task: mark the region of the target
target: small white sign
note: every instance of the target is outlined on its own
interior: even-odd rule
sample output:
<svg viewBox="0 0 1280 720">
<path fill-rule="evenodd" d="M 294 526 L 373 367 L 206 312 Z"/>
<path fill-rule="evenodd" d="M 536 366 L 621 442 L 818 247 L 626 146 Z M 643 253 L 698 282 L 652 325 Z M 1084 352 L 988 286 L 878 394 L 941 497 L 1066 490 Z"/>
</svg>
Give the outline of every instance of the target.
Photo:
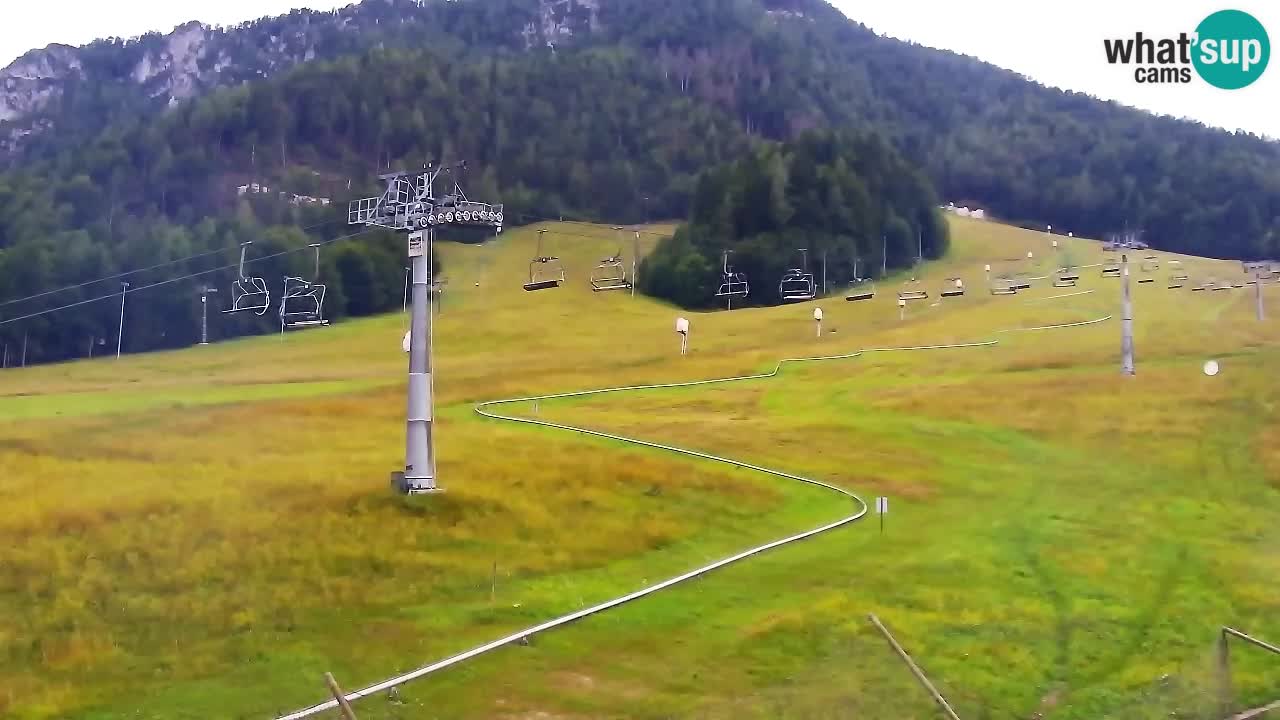
<svg viewBox="0 0 1280 720">
<path fill-rule="evenodd" d="M 424 257 L 426 250 L 424 239 L 424 234 L 420 231 L 416 232 L 410 233 L 408 237 L 408 257 L 412 258 L 417 257 Z"/>
<path fill-rule="evenodd" d="M 876 513 L 883 515 L 888 513 L 888 497 L 876 497 Z"/>
<path fill-rule="evenodd" d="M 688 335 L 689 330 L 689 321 L 682 317 L 676 319 L 675 329 L 677 333 Z"/>
<path fill-rule="evenodd" d="M 1205 363 L 1204 368 L 1204 374 L 1211 377 L 1215 376 L 1219 373 L 1220 369 L 1218 362 L 1214 360 L 1210 360 Z"/>
<path fill-rule="evenodd" d="M 813 316 L 815 320 L 821 322 L 823 318 L 823 312 L 821 308 L 815 308 L 814 311 Z"/>
<path fill-rule="evenodd" d="M 411 331 L 406 333 L 402 341 L 402 348 L 404 353 L 409 353 L 411 349 Z"/>
<path fill-rule="evenodd" d="M 990 264 L 986 264 L 985 267 L 985 272 L 989 273 L 991 270 L 991 266 Z"/>
</svg>

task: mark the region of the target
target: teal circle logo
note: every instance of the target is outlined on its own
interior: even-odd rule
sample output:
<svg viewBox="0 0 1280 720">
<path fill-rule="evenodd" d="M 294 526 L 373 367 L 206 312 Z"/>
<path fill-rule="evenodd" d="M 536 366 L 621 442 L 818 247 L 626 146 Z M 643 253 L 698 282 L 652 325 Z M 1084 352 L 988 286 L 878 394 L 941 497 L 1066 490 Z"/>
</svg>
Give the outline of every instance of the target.
<svg viewBox="0 0 1280 720">
<path fill-rule="evenodd" d="M 1229 90 L 1244 88 L 1259 79 L 1268 64 L 1270 51 L 1268 34 L 1262 24 L 1250 14 L 1237 10 L 1223 10 L 1207 16 L 1196 29 L 1197 38 L 1192 60 L 1196 70 L 1203 80 L 1216 87 Z"/>
</svg>

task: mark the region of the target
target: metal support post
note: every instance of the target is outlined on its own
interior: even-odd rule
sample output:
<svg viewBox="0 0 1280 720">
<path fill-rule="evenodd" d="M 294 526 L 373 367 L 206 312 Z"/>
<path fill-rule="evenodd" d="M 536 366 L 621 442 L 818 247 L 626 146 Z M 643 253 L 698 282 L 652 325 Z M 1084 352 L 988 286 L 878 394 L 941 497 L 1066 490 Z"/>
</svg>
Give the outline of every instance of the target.
<svg viewBox="0 0 1280 720">
<path fill-rule="evenodd" d="M 430 271 L 430 256 L 434 239 L 434 229 L 427 229 L 410 235 L 410 251 L 412 282 L 411 303 L 409 377 L 408 383 L 405 474 L 406 486 L 410 494 L 437 492 L 432 435 L 433 407 L 431 365 L 431 337 L 432 329 Z"/>
<path fill-rule="evenodd" d="M 1130 273 L 1126 253 L 1121 258 L 1122 296 L 1122 375 L 1131 376 L 1136 375 L 1133 327 L 1133 311 L 1130 287 Z"/>
<path fill-rule="evenodd" d="M 123 332 L 125 316 L 125 305 L 127 293 L 130 283 L 126 282 L 122 282 L 122 294 L 119 325 L 118 331 L 117 359 L 121 358 Z"/>
</svg>

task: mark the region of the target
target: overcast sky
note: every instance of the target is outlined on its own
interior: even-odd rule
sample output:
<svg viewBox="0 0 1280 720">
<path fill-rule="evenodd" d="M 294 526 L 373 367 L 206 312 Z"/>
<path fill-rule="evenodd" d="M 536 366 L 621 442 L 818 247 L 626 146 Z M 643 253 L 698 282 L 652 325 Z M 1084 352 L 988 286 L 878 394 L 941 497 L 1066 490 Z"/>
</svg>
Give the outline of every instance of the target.
<svg viewBox="0 0 1280 720">
<path fill-rule="evenodd" d="M 1131 36 L 1139 29 L 1149 36 L 1176 36 L 1179 31 L 1191 32 L 1207 14 L 1227 7 L 1251 12 L 1270 32 L 1273 43 L 1280 39 L 1280 4 L 1270 0 L 1234 0 L 1223 6 L 1219 0 L 1080 0 L 1064 3 L 1033 2 L 1026 0 L 968 0 L 962 4 L 941 0 L 833 0 L 846 14 L 883 34 L 973 56 L 1021 73 L 1048 85 L 1075 90 L 1165 114 L 1196 119 L 1207 124 L 1280 137 L 1280 60 L 1249 88 L 1232 91 L 1217 90 L 1198 80 L 1189 85 L 1145 85 L 1134 82 L 1131 68 L 1107 65 L 1102 50 L 1102 38 Z M 151 30 L 166 31 L 190 19 L 221 25 L 284 12 L 299 6 L 327 9 L 348 5 L 350 0 L 66 0 L 53 2 L 4 0 L 4 21 L 0 28 L 0 66 L 30 49 L 56 42 L 77 46 L 103 36 L 135 36 Z"/>
</svg>

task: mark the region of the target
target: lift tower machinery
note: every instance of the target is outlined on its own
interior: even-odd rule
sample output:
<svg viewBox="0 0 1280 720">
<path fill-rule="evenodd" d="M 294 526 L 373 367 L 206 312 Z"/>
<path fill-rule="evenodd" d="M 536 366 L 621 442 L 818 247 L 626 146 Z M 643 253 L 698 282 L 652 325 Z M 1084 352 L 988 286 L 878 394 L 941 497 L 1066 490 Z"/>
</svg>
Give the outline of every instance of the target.
<svg viewBox="0 0 1280 720">
<path fill-rule="evenodd" d="M 471 201 L 456 181 L 466 162 L 449 165 L 428 164 L 418 173 L 400 172 L 380 175 L 386 190 L 379 196 L 356 200 L 349 203 L 348 224 L 386 228 L 406 235 L 412 282 L 410 330 L 408 340 L 409 365 L 406 430 L 406 448 L 404 470 L 391 473 L 393 488 L 404 494 L 424 494 L 438 491 L 432 430 L 433 413 L 431 348 L 432 316 L 430 312 L 432 273 L 430 259 L 436 229 L 449 226 L 491 227 L 500 234 L 504 220 L 503 205 Z M 437 194 L 437 182 L 448 186 L 444 194 Z"/>
</svg>

